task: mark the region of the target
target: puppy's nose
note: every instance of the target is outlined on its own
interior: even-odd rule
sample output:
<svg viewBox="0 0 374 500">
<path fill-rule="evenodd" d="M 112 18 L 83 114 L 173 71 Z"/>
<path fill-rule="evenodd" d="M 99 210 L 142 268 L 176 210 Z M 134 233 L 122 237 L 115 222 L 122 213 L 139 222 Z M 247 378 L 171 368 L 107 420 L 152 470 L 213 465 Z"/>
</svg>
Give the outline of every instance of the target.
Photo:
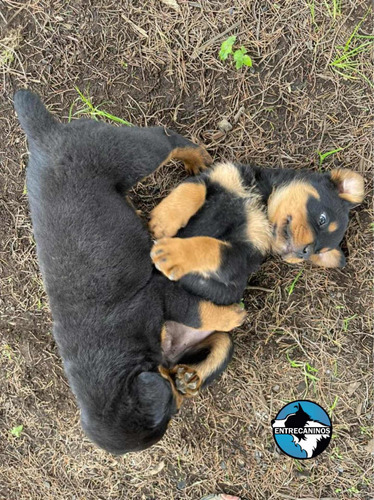
<svg viewBox="0 0 374 500">
<path fill-rule="evenodd" d="M 306 246 L 301 250 L 297 252 L 298 257 L 303 259 L 306 260 L 312 255 L 313 251 L 313 244 L 310 244 Z"/>
</svg>

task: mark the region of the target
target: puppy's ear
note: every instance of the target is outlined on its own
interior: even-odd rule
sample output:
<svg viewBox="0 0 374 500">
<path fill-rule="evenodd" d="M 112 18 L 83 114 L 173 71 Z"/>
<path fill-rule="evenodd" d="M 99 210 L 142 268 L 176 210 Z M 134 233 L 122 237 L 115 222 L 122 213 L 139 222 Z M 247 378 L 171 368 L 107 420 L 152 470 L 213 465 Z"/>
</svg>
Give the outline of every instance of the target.
<svg viewBox="0 0 374 500">
<path fill-rule="evenodd" d="M 365 193 L 364 190 L 364 181 L 363 177 L 359 174 L 347 169 L 339 168 L 331 171 L 330 174 L 331 179 L 337 187 L 340 197 L 347 201 L 351 204 L 355 205 L 360 203 L 363 201 Z"/>
<path fill-rule="evenodd" d="M 341 268 L 345 266 L 346 262 L 345 256 L 340 248 L 336 248 L 326 252 L 318 254 L 313 254 L 310 258 L 312 263 L 318 266 L 330 268 Z"/>
<path fill-rule="evenodd" d="M 142 372 L 137 378 L 139 403 L 142 409 L 142 413 L 147 419 L 147 423 L 150 428 L 154 428 L 160 425 L 164 421 L 169 419 L 175 411 L 175 405 L 170 383 L 159 374 L 154 372 Z"/>
</svg>

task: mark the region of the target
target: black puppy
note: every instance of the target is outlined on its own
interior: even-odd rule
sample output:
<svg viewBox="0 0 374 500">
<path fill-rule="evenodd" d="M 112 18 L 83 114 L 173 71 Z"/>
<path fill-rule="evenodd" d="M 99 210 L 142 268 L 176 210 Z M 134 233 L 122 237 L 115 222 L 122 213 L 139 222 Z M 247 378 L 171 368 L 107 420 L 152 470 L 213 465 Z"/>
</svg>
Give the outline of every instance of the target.
<svg viewBox="0 0 374 500">
<path fill-rule="evenodd" d="M 317 265 L 327 267 L 342 267 L 345 263 L 345 258 L 339 246 L 347 227 L 349 210 L 364 199 L 364 180 L 358 173 L 345 169 L 337 169 L 325 174 L 303 171 L 273 169 L 221 163 L 196 178 L 180 185 L 154 209 L 151 215 L 150 228 L 158 240 L 152 250 L 151 256 L 157 268 L 171 280 L 179 280 L 185 289 L 218 304 L 238 302 L 242 296 L 249 274 L 257 270 L 268 252 L 279 254 L 289 263 L 296 263 L 308 260 Z"/>
<path fill-rule="evenodd" d="M 217 306 L 191 295 L 153 269 L 149 254 L 152 245 L 147 230 L 126 201 L 123 193 L 170 158 L 183 160 L 188 170 L 195 173 L 211 162 L 209 155 L 201 148 L 173 132 L 158 128 L 116 127 L 90 120 L 78 120 L 68 124 L 58 123 L 42 104 L 38 96 L 26 90 L 20 90 L 15 95 L 14 101 L 19 120 L 28 138 L 30 157 L 27 173 L 27 188 L 39 262 L 54 321 L 53 330 L 70 384 L 81 408 L 81 423 L 87 435 L 102 448 L 117 454 L 144 449 L 159 440 L 181 401 L 173 385 L 176 377 L 180 391 L 186 393 L 209 381 L 223 369 L 231 353 L 231 342 L 225 333 L 219 345 L 205 338 L 200 350 L 195 346 L 180 359 L 177 352 L 172 370 L 159 369 L 163 361 L 161 338 L 166 321 L 177 322 L 202 331 L 201 339 L 213 330 L 229 331 L 242 322 L 244 313 L 238 306 L 227 307 Z M 176 363 L 189 361 L 202 365 L 202 379 L 197 380 L 194 370 Z M 200 339 L 198 330 L 192 330 L 196 334 L 193 344 Z"/>
</svg>

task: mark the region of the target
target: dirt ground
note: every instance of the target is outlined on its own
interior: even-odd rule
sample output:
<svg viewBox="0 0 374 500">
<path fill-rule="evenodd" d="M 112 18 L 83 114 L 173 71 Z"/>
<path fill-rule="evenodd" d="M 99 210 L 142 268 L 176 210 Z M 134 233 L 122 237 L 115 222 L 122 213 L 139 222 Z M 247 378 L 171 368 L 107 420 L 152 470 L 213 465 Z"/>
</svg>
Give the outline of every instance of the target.
<svg viewBox="0 0 374 500">
<path fill-rule="evenodd" d="M 203 143 L 216 159 L 229 159 L 269 166 L 320 169 L 318 153 L 344 148 L 322 161 L 324 171 L 341 164 L 364 174 L 368 193 L 372 187 L 372 162 L 373 126 L 370 51 L 356 51 L 352 56 L 354 68 L 345 78 L 331 67 L 358 26 L 349 48 L 371 41 L 372 16 L 367 0 L 343 0 L 340 10 L 337 0 L 195 0 L 150 0 L 146 2 L 109 0 L 3 0 L 0 4 L 0 152 L 1 156 L 0 183 L 0 499 L 131 499 L 142 500 L 199 499 L 209 493 L 225 492 L 247 499 L 373 498 L 372 369 L 372 216 L 369 195 L 362 205 L 352 210 L 349 228 L 343 243 L 348 265 L 343 270 L 324 270 L 305 265 L 291 295 L 288 289 L 300 270 L 271 257 L 250 281 L 244 297 L 249 319 L 234 333 L 236 353 L 226 373 L 210 388 L 183 407 L 162 441 L 148 451 L 117 458 L 95 448 L 83 435 L 76 404 L 66 381 L 51 333 L 51 318 L 37 265 L 25 190 L 26 141 L 13 114 L 12 97 L 15 88 L 28 86 L 40 93 L 51 110 L 64 119 L 81 108 L 75 85 L 97 105 L 104 102 L 103 109 L 138 125 L 164 125 Z M 328 449 L 315 460 L 296 461 L 277 452 L 269 423 L 285 403 L 299 398 L 315 400 L 332 414 L 334 433 Z M 182 166 L 169 164 L 133 192 L 133 200 L 145 213 L 184 176 Z M 218 60 L 220 44 L 233 33 L 252 58 L 254 67 L 237 70 L 231 63 Z M 225 135 L 219 133 L 218 122 L 225 116 L 234 127 Z M 13 429 L 23 425 L 20 435 Z"/>
</svg>

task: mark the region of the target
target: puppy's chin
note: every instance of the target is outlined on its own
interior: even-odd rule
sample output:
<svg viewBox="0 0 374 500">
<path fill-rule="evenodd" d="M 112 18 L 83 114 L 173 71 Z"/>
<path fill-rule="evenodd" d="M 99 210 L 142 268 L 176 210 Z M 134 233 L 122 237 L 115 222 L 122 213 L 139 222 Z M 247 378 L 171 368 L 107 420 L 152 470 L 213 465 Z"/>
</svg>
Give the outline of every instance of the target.
<svg viewBox="0 0 374 500">
<path fill-rule="evenodd" d="M 282 260 L 290 264 L 300 264 L 304 262 L 306 261 L 292 253 L 286 253 L 281 255 Z"/>
</svg>

